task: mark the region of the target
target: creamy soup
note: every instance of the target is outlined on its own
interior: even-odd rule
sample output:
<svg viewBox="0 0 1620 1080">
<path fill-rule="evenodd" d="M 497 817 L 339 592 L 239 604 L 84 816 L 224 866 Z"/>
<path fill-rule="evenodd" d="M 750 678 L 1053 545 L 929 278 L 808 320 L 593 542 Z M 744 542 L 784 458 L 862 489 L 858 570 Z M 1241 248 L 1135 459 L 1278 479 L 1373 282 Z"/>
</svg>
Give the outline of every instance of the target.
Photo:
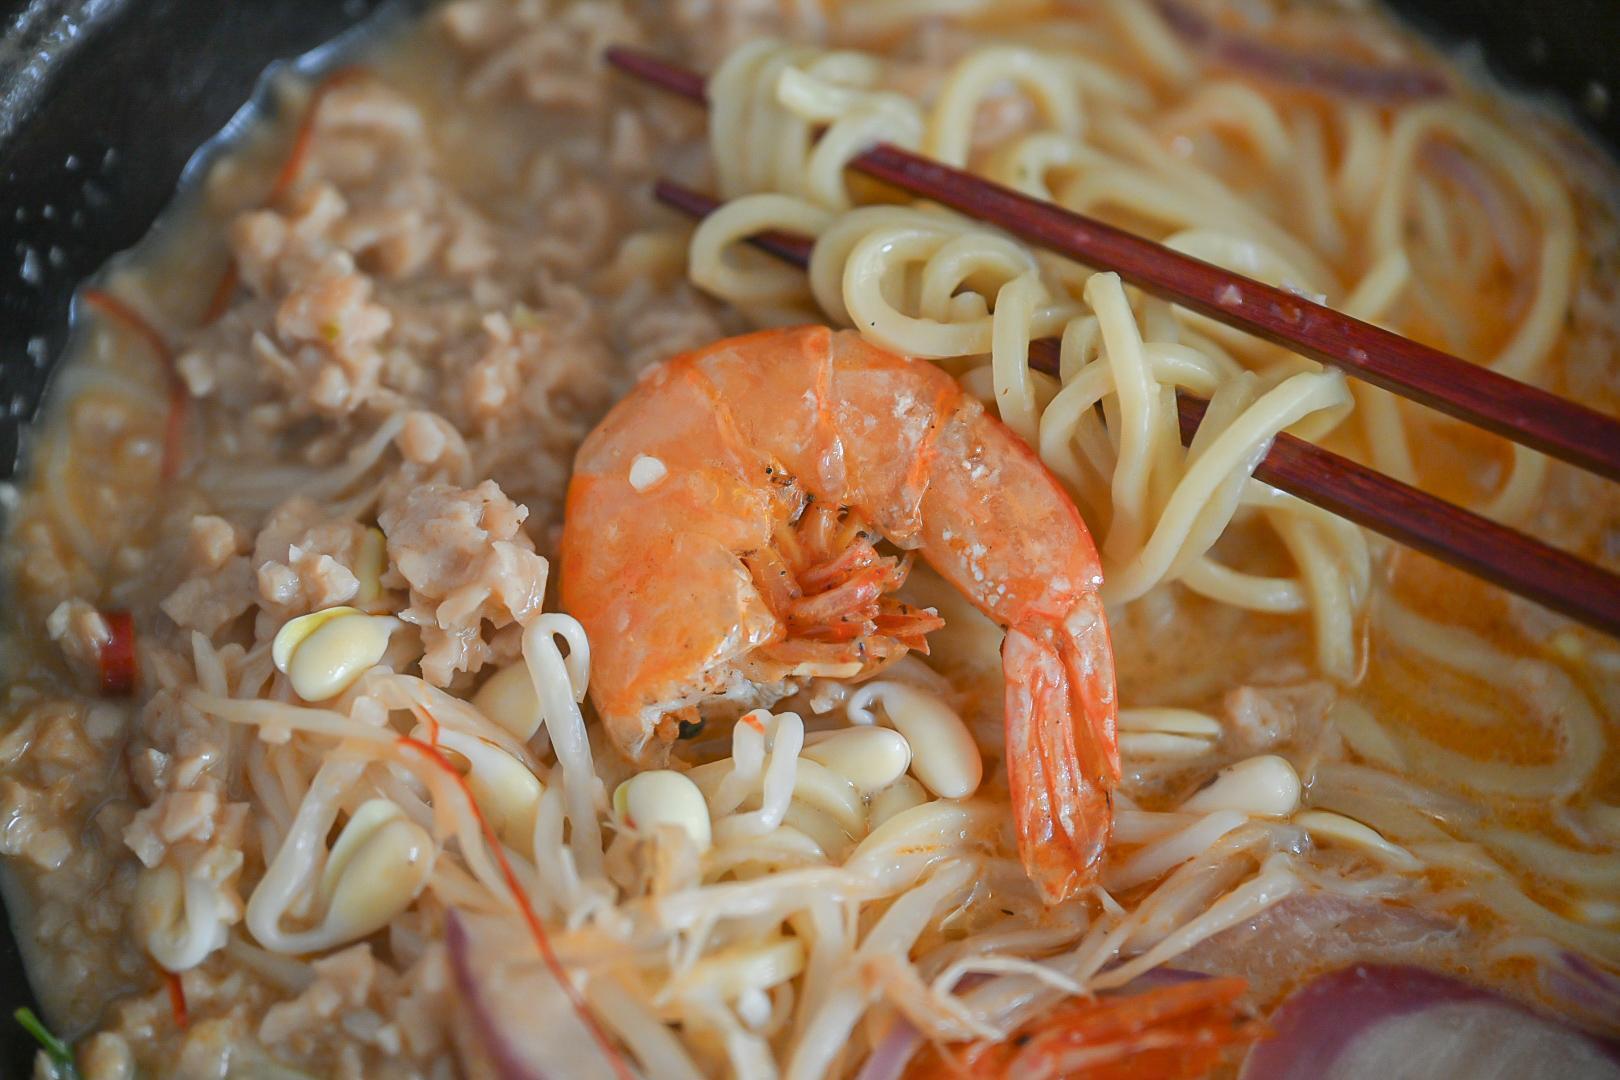
<svg viewBox="0 0 1620 1080">
<path fill-rule="evenodd" d="M 1620 413 L 1612 165 L 1561 120 L 1491 87 L 1362 4 L 1158 2 L 453 0 L 322 72 L 275 83 L 265 117 L 215 158 L 150 239 L 79 294 L 77 332 L 6 517 L 0 787 L 8 904 L 45 1019 L 66 1045 L 40 1051 L 40 1075 L 135 1076 L 1187 1076 L 1416 1069 L 1421 1075 L 1620 1075 L 1610 1038 L 1620 1035 L 1620 645 L 1365 531 L 1249 477 L 1272 437 L 1286 429 L 1612 568 L 1620 566 L 1620 492 L 1602 482 L 843 170 L 872 141 L 895 141 L 1590 404 Z M 710 75 L 708 113 L 613 74 L 602 50 L 635 44 Z M 697 226 L 653 200 L 663 175 L 724 200 Z M 816 241 L 808 274 L 745 245 L 773 228 Z M 1213 400 L 1191 450 L 1177 433 L 1177 390 Z M 1029 344 L 1061 339 L 1061 378 L 1030 371 Z"/>
</svg>

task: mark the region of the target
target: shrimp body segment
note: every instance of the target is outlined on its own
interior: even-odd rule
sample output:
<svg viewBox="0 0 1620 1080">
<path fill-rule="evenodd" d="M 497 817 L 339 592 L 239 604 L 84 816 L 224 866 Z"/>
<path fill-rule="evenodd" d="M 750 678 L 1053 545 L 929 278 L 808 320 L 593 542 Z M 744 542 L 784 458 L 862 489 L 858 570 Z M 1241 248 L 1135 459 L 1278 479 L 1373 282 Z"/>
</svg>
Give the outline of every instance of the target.
<svg viewBox="0 0 1620 1080">
<path fill-rule="evenodd" d="M 561 549 L 563 606 L 584 624 L 593 646 L 591 695 L 614 743 L 638 764 L 661 763 L 684 721 L 722 700 L 747 708 L 782 697 L 809 676 L 862 678 L 911 649 L 926 651 L 925 634 L 943 623 L 933 612 L 904 606 L 893 597 L 917 552 L 979 608 L 1004 627 L 1007 762 L 1021 857 L 1032 878 L 1053 902 L 1091 880 L 1111 830 L 1110 793 L 1119 773 L 1112 653 L 1098 591 L 1101 578 L 1096 550 L 1074 505 L 1030 449 L 934 365 L 879 350 L 852 333 L 807 326 L 727 339 L 656 366 L 609 414 L 581 447 L 569 491 Z M 877 540 L 887 540 L 904 555 L 881 555 Z"/>
<path fill-rule="evenodd" d="M 1258 1024 L 1243 1018 L 1239 1002 L 1247 986 L 1242 978 L 1197 979 L 1134 993 L 1089 999 L 1076 999 L 1057 1006 L 1007 1041 L 971 1044 L 947 1051 L 928 1049 L 908 1067 L 904 1080 L 1129 1080 L 1150 1077 L 1160 1080 L 1191 1080 L 1209 1075 L 1233 1047 L 1249 1043 L 1262 1033 Z"/>
</svg>

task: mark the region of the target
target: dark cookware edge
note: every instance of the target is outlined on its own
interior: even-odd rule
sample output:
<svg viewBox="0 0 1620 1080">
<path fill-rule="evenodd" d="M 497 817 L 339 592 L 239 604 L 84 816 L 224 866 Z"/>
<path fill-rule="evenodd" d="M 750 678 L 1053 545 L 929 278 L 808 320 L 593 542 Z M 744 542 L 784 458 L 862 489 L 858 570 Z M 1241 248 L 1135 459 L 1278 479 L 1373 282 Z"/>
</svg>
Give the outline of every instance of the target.
<svg viewBox="0 0 1620 1080">
<path fill-rule="evenodd" d="M 387 8 L 384 18 L 427 5 L 426 0 L 192 0 L 37 0 L 0 7 L 0 272 L 0 482 L 10 477 L 24 446 L 27 430 L 67 340 L 71 295 L 78 284 L 144 235 L 172 196 L 187 163 L 237 115 L 270 64 L 304 55 Z M 1620 72 L 1620 1 L 1572 0 L 1556 4 L 1525 4 L 1510 0 L 1390 0 L 1392 7 L 1421 31 L 1446 45 L 1477 47 L 1503 82 L 1552 98 L 1612 151 L 1620 147 L 1620 109 L 1609 105 L 1610 79 Z M 33 1044 L 8 1018 L 13 1008 L 33 1002 L 8 920 L 0 922 L 0 1078 L 29 1076 Z"/>
</svg>

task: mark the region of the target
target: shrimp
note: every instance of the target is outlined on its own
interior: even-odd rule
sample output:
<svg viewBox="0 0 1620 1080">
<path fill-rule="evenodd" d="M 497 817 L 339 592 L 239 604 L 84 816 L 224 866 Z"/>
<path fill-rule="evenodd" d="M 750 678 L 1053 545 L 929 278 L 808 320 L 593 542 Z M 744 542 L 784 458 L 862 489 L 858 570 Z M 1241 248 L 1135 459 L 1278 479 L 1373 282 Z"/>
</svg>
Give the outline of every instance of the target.
<svg viewBox="0 0 1620 1080">
<path fill-rule="evenodd" d="M 780 700 L 810 676 L 863 679 L 912 649 L 926 653 L 926 632 L 944 624 L 934 612 L 905 606 L 892 596 L 917 554 L 1004 628 L 1006 761 L 1021 861 L 1048 903 L 1067 897 L 1093 880 L 1111 829 L 1111 792 L 1119 777 L 1113 657 L 1101 601 L 1099 556 L 1075 506 L 1031 450 L 936 366 L 876 348 L 855 334 L 816 327 L 764 331 L 719 342 L 655 366 L 582 443 L 568 493 L 561 547 L 561 604 L 584 625 L 592 645 L 591 698 L 614 744 L 638 765 L 659 765 L 683 729 L 722 701 L 743 709 Z M 880 554 L 879 538 L 905 554 Z"/>
<path fill-rule="evenodd" d="M 1191 980 L 1128 995 L 1073 1000 L 1051 1010 L 1006 1041 L 973 1043 L 956 1051 L 927 1049 L 905 1072 L 906 1080 L 990 1080 L 994 1078 L 1100 1080 L 1152 1077 L 1156 1080 L 1190 1080 L 1210 1074 L 1230 1046 L 1251 1041 L 1261 1033 L 1258 1024 L 1238 1019 L 1238 1000 L 1247 986 L 1241 978 Z"/>
</svg>

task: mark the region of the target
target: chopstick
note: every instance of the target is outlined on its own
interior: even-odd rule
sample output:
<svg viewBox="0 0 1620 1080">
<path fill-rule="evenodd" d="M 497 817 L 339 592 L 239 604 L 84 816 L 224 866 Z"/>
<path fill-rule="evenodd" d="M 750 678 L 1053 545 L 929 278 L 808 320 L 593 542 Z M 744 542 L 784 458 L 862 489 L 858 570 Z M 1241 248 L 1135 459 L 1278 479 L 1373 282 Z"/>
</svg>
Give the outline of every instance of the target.
<svg viewBox="0 0 1620 1080">
<path fill-rule="evenodd" d="M 1258 479 L 1303 500 L 1606 633 L 1620 637 L 1620 577 L 1575 556 L 1289 434 L 1280 433 L 1253 474 Z M 653 191 L 660 202 L 700 219 L 721 205 L 717 199 L 669 180 L 658 180 Z M 786 262 L 807 269 L 814 244 L 809 238 L 773 231 L 753 237 L 749 243 Z M 1177 396 L 1182 442 L 1191 443 L 1208 402 L 1183 392 Z M 1059 373 L 1059 342 L 1049 338 L 1030 343 L 1030 367 L 1056 377 Z"/>
<path fill-rule="evenodd" d="M 1144 290 L 1489 431 L 1611 479 L 1620 479 L 1620 420 L 1334 310 L 1292 292 L 1238 275 L 1089 217 L 1034 198 L 981 177 L 887 144 L 879 144 L 851 161 L 853 169 L 1096 268 L 1110 270 Z M 615 46 L 604 52 L 608 63 L 637 78 L 698 103 L 707 103 L 704 77 L 639 50 Z"/>
</svg>

